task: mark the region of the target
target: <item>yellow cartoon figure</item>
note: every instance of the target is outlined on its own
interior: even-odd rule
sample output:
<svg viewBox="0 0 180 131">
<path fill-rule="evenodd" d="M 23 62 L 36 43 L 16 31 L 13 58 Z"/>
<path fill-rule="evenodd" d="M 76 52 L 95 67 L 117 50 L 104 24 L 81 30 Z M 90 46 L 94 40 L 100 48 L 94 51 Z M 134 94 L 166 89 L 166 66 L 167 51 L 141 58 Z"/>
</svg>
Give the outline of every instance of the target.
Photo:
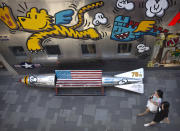
<svg viewBox="0 0 180 131">
<path fill-rule="evenodd" d="M 38 12 L 38 9 L 37 8 L 33 8 L 28 12 L 27 12 L 25 17 L 18 17 L 18 20 L 19 26 L 25 30 L 32 31 L 41 31 L 45 30 L 44 31 L 48 29 L 52 28 L 52 17 L 49 15 L 48 14 L 46 11 L 46 10 L 43 9 Z"/>
<path fill-rule="evenodd" d="M 42 45 L 41 44 L 44 40 L 50 37 L 60 38 L 64 38 L 85 39 L 89 39 L 96 40 L 101 38 L 101 36 L 95 28 L 90 28 L 86 30 L 80 31 L 74 29 L 78 28 L 83 25 L 84 21 L 84 15 L 87 11 L 95 9 L 103 6 L 104 2 L 100 1 L 90 4 L 89 4 L 81 8 L 80 9 L 77 14 L 78 18 L 78 20 L 77 24 L 69 27 L 64 26 L 61 24 L 68 24 L 71 22 L 74 11 L 70 9 L 61 11 L 55 14 L 55 24 L 53 17 L 50 15 L 48 13 L 45 9 L 38 10 L 38 9 L 34 7 L 32 8 L 27 12 L 25 17 L 19 16 L 17 18 L 17 22 L 15 19 L 13 15 L 12 14 L 11 8 L 4 4 L 3 3 L 3 7 L 0 8 L 0 18 L 10 29 L 15 30 L 19 30 L 33 33 L 28 39 L 26 44 L 29 51 L 39 51 L 43 49 Z"/>
</svg>

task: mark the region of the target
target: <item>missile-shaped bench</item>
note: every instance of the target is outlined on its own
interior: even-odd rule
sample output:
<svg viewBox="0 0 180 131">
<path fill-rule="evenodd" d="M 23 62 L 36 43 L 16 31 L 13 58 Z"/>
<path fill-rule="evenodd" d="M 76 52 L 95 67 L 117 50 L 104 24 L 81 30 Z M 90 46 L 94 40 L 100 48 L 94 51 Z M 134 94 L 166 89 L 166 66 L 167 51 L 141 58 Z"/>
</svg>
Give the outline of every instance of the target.
<svg viewBox="0 0 180 131">
<path fill-rule="evenodd" d="M 112 76 L 105 76 L 102 74 L 102 70 L 55 70 L 55 74 L 48 74 L 30 75 L 26 75 L 24 78 L 20 79 L 20 82 L 30 86 L 36 86 L 54 88 L 56 89 L 61 88 L 87 88 L 110 87 L 114 87 L 123 89 L 138 93 L 144 93 L 144 86 L 143 82 L 144 74 L 144 70 L 145 69 L 142 68 Z"/>
</svg>

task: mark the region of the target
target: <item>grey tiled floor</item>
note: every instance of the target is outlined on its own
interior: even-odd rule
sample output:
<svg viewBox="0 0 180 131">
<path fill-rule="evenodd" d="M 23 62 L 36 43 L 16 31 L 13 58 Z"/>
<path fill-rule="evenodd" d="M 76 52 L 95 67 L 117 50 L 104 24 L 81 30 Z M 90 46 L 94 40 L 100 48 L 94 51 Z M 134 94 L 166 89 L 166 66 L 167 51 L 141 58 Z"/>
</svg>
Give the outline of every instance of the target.
<svg viewBox="0 0 180 131">
<path fill-rule="evenodd" d="M 28 88 L 24 85 L 17 82 L 18 78 L 6 75 L 0 75 L 0 131 L 176 131 L 180 129 L 180 70 L 145 70 L 145 77 L 144 81 L 145 87 L 145 93 L 142 95 L 126 91 L 114 88 L 105 88 L 105 96 L 55 96 L 54 97 L 55 93 L 53 89 L 45 88 Z M 164 100 L 169 101 L 171 105 L 169 114 L 170 124 L 159 124 L 152 127 L 144 127 L 143 124 L 152 120 L 154 114 L 151 113 L 144 117 L 136 117 L 136 114 L 144 110 L 146 103 L 148 97 L 157 89 L 162 89 L 164 92 Z M 115 74 L 119 72 L 105 72 L 105 74 Z"/>
</svg>

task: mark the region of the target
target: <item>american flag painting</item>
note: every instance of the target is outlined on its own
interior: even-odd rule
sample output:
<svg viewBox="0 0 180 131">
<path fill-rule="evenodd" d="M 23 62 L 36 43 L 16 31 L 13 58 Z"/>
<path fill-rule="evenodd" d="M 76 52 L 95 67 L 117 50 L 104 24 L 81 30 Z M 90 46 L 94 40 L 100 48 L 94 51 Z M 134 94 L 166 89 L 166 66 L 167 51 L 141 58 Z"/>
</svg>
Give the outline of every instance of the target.
<svg viewBox="0 0 180 131">
<path fill-rule="evenodd" d="M 56 83 L 56 87 L 101 87 L 102 85 L 102 71 L 100 70 L 57 70 L 55 71 L 57 80 Z"/>
</svg>

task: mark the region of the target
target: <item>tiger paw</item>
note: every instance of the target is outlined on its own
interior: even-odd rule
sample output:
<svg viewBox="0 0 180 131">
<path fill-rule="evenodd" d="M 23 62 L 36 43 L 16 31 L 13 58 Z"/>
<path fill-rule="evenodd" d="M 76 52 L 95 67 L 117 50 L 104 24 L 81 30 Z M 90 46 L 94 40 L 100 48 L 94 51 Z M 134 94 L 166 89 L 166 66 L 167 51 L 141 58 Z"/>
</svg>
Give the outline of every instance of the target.
<svg viewBox="0 0 180 131">
<path fill-rule="evenodd" d="M 4 3 L 3 2 L 3 7 L 0 7 L 0 20 L 4 22 L 10 29 L 14 29 L 13 30 L 18 28 L 18 26 L 14 17 L 12 13 L 12 11 L 10 7 L 9 7 Z"/>
<path fill-rule="evenodd" d="M 37 52 L 43 50 L 43 49 L 39 44 L 39 43 L 38 39 L 29 39 L 27 42 L 27 49 L 32 52 Z"/>
<path fill-rule="evenodd" d="M 93 28 L 89 28 L 88 30 L 87 28 L 87 32 L 90 38 L 91 39 L 96 40 L 101 39 L 101 35 L 97 32 L 99 31 L 95 31 L 97 30 Z"/>
</svg>

